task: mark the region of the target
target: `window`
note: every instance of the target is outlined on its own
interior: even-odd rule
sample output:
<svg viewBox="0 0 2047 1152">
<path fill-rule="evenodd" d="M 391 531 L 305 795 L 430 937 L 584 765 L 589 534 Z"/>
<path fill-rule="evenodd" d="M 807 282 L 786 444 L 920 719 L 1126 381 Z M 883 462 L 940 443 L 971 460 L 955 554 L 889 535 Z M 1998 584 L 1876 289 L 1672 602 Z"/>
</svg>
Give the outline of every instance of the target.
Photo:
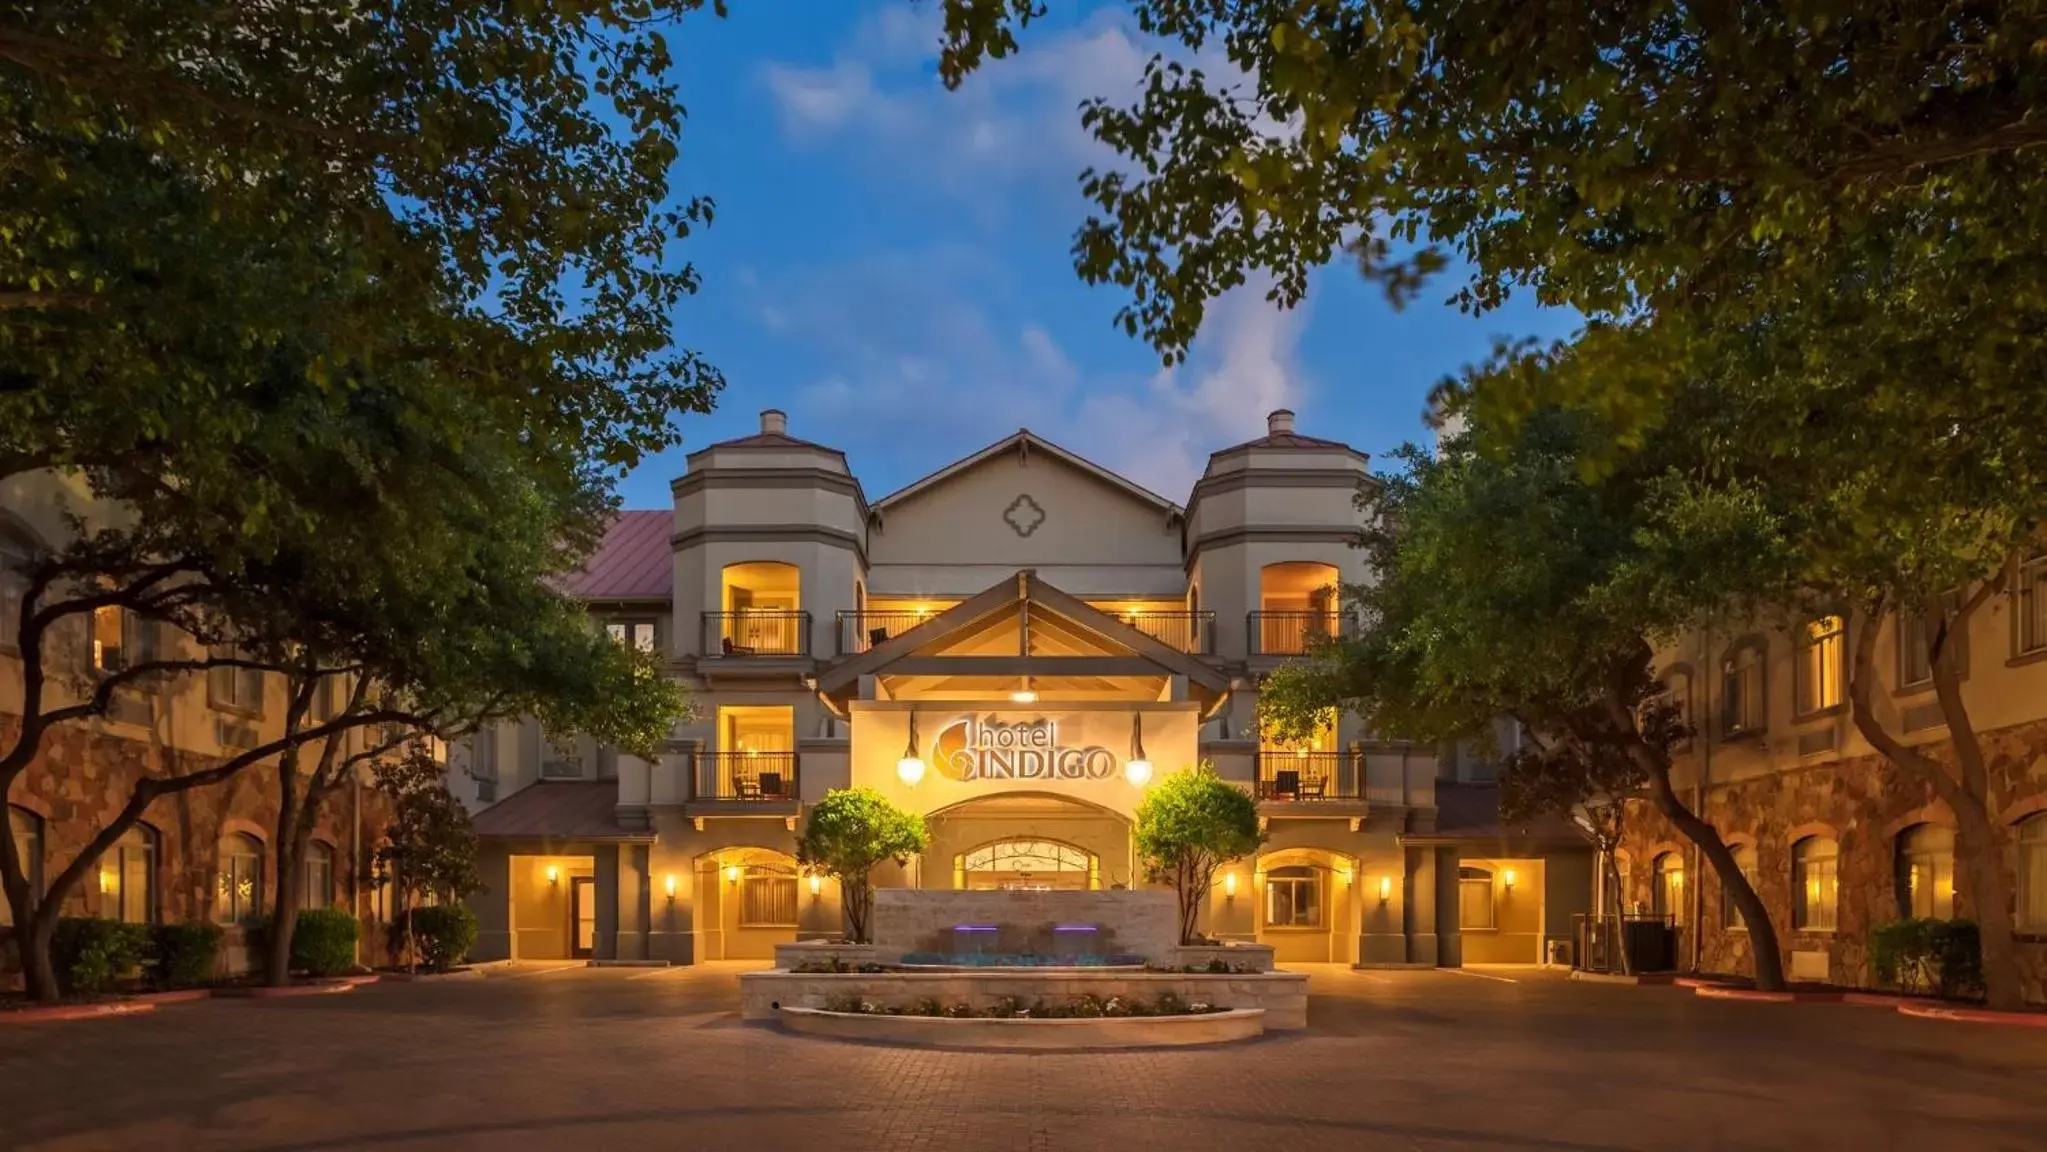
<svg viewBox="0 0 2047 1152">
<path fill-rule="evenodd" d="M 2019 823 L 2018 904 L 2017 924 L 2021 930 L 2034 932 L 2047 931 L 2047 813 L 2039 813 Z"/>
<path fill-rule="evenodd" d="M 1680 924 L 1684 923 L 1684 863 L 1681 853 L 1673 851 L 1660 854 L 1654 861 L 1654 879 L 1652 891 L 1652 911 L 1659 915 L 1670 917 L 1673 923 Z"/>
<path fill-rule="evenodd" d="M 1690 749 L 1695 726 L 1692 697 L 1692 674 L 1688 669 L 1678 668 L 1667 672 L 1663 680 L 1663 689 L 1654 702 L 1669 706 L 1674 712 L 1675 721 L 1684 732 L 1673 746 L 1677 750 Z"/>
<path fill-rule="evenodd" d="M 1844 626 L 1841 616 L 1830 615 L 1807 622 L 1799 629 L 1796 659 L 1794 663 L 1794 680 L 1798 715 L 1808 715 L 1836 707 L 1842 703 L 1843 678 Z"/>
<path fill-rule="evenodd" d="M 101 606 L 93 611 L 90 621 L 90 666 L 95 673 L 111 674 L 155 659 L 152 624 L 132 611 L 116 606 Z"/>
<path fill-rule="evenodd" d="M 2020 568 L 2016 590 L 2015 639 L 2016 656 L 2047 651 L 2047 555 L 2027 562 Z"/>
<path fill-rule="evenodd" d="M 1495 928 L 1492 873 L 1482 868 L 1462 867 L 1459 871 L 1459 927 L 1465 930 L 1489 930 Z"/>
<path fill-rule="evenodd" d="M 1836 926 L 1838 847 L 1835 841 L 1827 837 L 1813 836 L 1798 841 L 1792 849 L 1793 914 L 1794 928 L 1803 931 L 1833 931 Z"/>
<path fill-rule="evenodd" d="M 621 620 L 611 622 L 606 625 L 607 634 L 616 642 L 644 652 L 656 651 L 656 626 L 653 620 Z"/>
<path fill-rule="evenodd" d="M 262 907 L 262 845 L 251 836 L 232 834 L 220 840 L 216 876 L 215 921 L 226 924 L 234 924 L 260 915 Z"/>
<path fill-rule="evenodd" d="M 144 924 L 153 923 L 157 920 L 156 878 L 158 855 L 158 834 L 146 825 L 138 825 L 124 834 L 99 862 L 100 915 L 127 923 Z"/>
<path fill-rule="evenodd" d="M 1729 734 L 1760 731 L 1766 727 L 1764 683 L 1764 649 L 1761 640 L 1750 640 L 1742 643 L 1730 651 L 1723 662 L 1722 681 L 1721 721 L 1723 730 Z"/>
<path fill-rule="evenodd" d="M 1954 835 L 1952 830 L 1931 824 L 1921 824 L 1908 829 L 1897 838 L 1895 866 L 1897 896 L 1900 916 L 1939 919 L 1953 919 L 1954 869 Z"/>
<path fill-rule="evenodd" d="M 9 805 L 7 809 L 9 830 L 16 854 L 32 892 L 39 896 L 42 891 L 42 852 L 43 848 L 42 821 L 36 814 L 25 809 Z M 12 914 L 11 903 L 0 897 L 0 925 L 10 924 Z"/>
<path fill-rule="evenodd" d="M 311 706 L 311 719 L 319 723 L 331 721 L 347 711 L 353 699 L 354 689 L 354 677 L 345 673 L 330 673 L 321 676 L 315 690 Z"/>
<path fill-rule="evenodd" d="M 0 526 L 0 647 L 14 648 L 18 640 L 20 609 L 30 581 L 28 573 L 37 555 L 37 549 L 25 538 Z"/>
<path fill-rule="evenodd" d="M 209 668 L 209 702 L 216 706 L 260 714 L 263 707 L 264 673 L 258 668 L 230 667 Z M 212 654 L 215 659 L 242 659 L 251 657 L 238 647 L 230 645 L 213 649 Z"/>
<path fill-rule="evenodd" d="M 1732 846 L 1732 852 L 1739 873 L 1748 883 L 1753 890 L 1758 885 L 1757 856 L 1755 847 L 1749 843 Z M 1741 916 L 1739 909 L 1728 895 L 1727 886 L 1723 883 L 1721 894 L 1721 910 L 1723 927 L 1730 930 L 1746 930 L 1746 925 Z"/>
<path fill-rule="evenodd" d="M 792 870 L 776 866 L 754 865 L 746 868 L 741 884 L 741 902 L 739 928 L 794 927 L 797 923 L 798 879 Z"/>
<path fill-rule="evenodd" d="M 1913 611 L 1900 611 L 1895 622 L 1895 635 L 1898 652 L 1898 686 L 1902 688 L 1930 684 L 1932 677 L 1929 628 L 1930 622 L 1924 613 Z M 1947 638 L 1943 656 L 1958 672 L 1966 670 L 1967 660 L 1966 632 L 1957 630 Z M 1951 593 L 1942 598 L 1943 609 L 1951 616 L 1960 609 L 1960 594 Z"/>
<path fill-rule="evenodd" d="M 325 844 L 314 842 L 308 844 L 305 858 L 302 864 L 301 907 L 307 909 L 322 909 L 331 905 L 333 890 L 333 850 Z"/>
<path fill-rule="evenodd" d="M 1267 926 L 1277 928 L 1315 928 L 1321 925 L 1319 886 L 1314 869 L 1307 866 L 1288 866 L 1271 870 L 1266 877 L 1267 907 Z"/>
</svg>

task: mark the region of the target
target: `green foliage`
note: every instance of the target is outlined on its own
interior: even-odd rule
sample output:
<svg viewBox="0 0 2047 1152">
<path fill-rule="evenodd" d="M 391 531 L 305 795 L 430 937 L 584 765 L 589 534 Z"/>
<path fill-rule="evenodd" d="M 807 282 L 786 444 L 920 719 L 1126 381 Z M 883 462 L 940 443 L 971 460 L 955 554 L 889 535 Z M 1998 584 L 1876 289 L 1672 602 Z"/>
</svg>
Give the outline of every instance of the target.
<svg viewBox="0 0 2047 1152">
<path fill-rule="evenodd" d="M 1870 931 L 1869 952 L 1873 975 L 1878 983 L 1912 993 L 1930 993 L 1946 998 L 1978 996 L 1983 992 L 1981 936 L 1976 923 L 1964 920 L 1947 920 L 1907 917 L 1877 925 Z"/>
<path fill-rule="evenodd" d="M 361 928 L 355 917 L 342 909 L 305 909 L 298 913 L 291 941 L 290 967 L 317 977 L 328 977 L 343 974 L 356 964 L 355 949 Z"/>
<path fill-rule="evenodd" d="M 478 841 L 466 808 L 447 790 L 445 770 L 423 751 L 415 751 L 400 759 L 377 764 L 375 771 L 377 787 L 390 799 L 394 816 L 376 858 L 407 907 L 424 895 L 451 906 L 484 889 L 477 867 Z"/>
<path fill-rule="evenodd" d="M 104 918 L 67 918 L 58 920 L 50 949 L 60 987 L 65 995 L 73 996 L 102 994 L 135 971 L 148 955 L 150 940 L 148 927 Z"/>
<path fill-rule="evenodd" d="M 1258 821 L 1256 803 L 1248 793 L 1221 780 L 1205 762 L 1196 768 L 1167 775 L 1149 790 L 1136 812 L 1135 839 L 1139 857 L 1155 880 L 1172 884 L 1178 897 L 1182 943 L 1194 943 L 1198 934 L 1198 917 L 1219 865 L 1255 853 L 1265 838 Z"/>
<path fill-rule="evenodd" d="M 218 925 L 209 923 L 156 924 L 150 928 L 150 944 L 146 972 L 150 985 L 160 990 L 184 989 L 202 986 L 214 979 L 220 945 L 225 931 Z"/>
<path fill-rule="evenodd" d="M 886 860 L 901 865 L 926 848 L 929 834 L 923 816 L 896 807 L 873 788 L 832 789 L 810 809 L 797 846 L 797 859 L 806 868 L 838 879 L 849 936 L 855 942 L 866 942 L 872 901 L 871 870 Z"/>
<path fill-rule="evenodd" d="M 462 964 L 475 942 L 479 931 L 476 916 L 465 904 L 442 904 L 413 908 L 405 913 L 406 921 L 400 928 L 401 934 L 407 931 L 415 942 L 421 962 L 430 970 L 443 972 Z"/>
</svg>

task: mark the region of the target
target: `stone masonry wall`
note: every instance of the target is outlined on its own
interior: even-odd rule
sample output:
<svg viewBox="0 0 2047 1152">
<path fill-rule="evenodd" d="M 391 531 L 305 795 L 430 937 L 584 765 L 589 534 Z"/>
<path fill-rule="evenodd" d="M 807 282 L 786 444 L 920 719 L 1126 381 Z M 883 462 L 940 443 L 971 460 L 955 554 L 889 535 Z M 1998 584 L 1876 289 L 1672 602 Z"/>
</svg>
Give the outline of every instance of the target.
<svg viewBox="0 0 2047 1152">
<path fill-rule="evenodd" d="M 1015 971 L 849 974 L 793 974 L 775 971 L 745 973 L 740 977 L 743 1019 L 754 1020 L 774 1018 L 777 1005 L 823 1009 L 831 996 L 857 995 L 885 1006 L 907 1004 L 928 996 L 948 1005 L 964 1001 L 984 1010 L 1002 996 L 1060 1004 L 1088 993 L 1106 999 L 1114 996 L 1152 999 L 1169 990 L 1191 1002 L 1204 1002 L 1230 1008 L 1263 1008 L 1268 1029 L 1306 1028 L 1307 975 L 1295 973 L 1212 975 L 1152 973 L 1044 973 Z"/>
<path fill-rule="evenodd" d="M 124 807 L 135 781 L 145 773 L 185 772 L 211 766 L 215 761 L 107 732 L 96 726 L 65 724 L 47 734 L 41 751 L 8 793 L 7 801 L 40 817 L 43 840 L 42 874 L 46 885 Z M 144 822 L 157 832 L 157 914 L 163 923 L 210 919 L 219 842 L 230 831 L 254 835 L 265 845 L 263 898 L 267 905 L 277 891 L 271 852 L 279 803 L 274 764 L 253 767 L 225 783 L 158 798 L 144 814 Z M 390 818 L 383 794 L 365 787 L 361 793 L 363 860 L 351 862 L 352 798 L 347 788 L 330 797 L 314 834 L 334 850 L 334 906 L 348 908 L 350 891 L 358 892 L 358 916 L 371 912 L 373 850 Z M 111 898 L 102 895 L 90 872 L 66 898 L 66 916 L 116 915 Z M 385 933 L 379 925 L 364 923 L 364 959 L 374 963 L 385 959 Z M 20 724 L 17 716 L 0 714 L 0 746 L 12 740 Z M 223 952 L 241 958 L 241 930 L 231 928 Z M 9 943 L 0 959 L 0 972 L 13 973 L 18 966 Z"/>
<path fill-rule="evenodd" d="M 1756 847 L 1757 890 L 1770 912 L 1789 966 L 1792 951 L 1825 953 L 1829 981 L 1845 985 L 1869 985 L 1868 938 L 1872 927 L 1898 916 L 1894 863 L 1897 835 L 1921 821 L 1952 827 L 1951 816 L 1923 782 L 1877 755 L 1814 764 L 1709 787 L 1703 815 L 1729 842 L 1746 839 Z M 1982 734 L 1997 812 L 2021 812 L 2047 794 L 2047 721 Z M 1824 828 L 1839 844 L 1837 929 L 1829 933 L 1792 930 L 1791 850 L 1794 840 Z M 1723 928 L 1721 885 L 1709 865 L 1686 881 L 1700 886 L 1702 925 L 1685 925 L 1684 933 L 1701 931 L 1701 967 L 1708 971 L 1750 974 L 1754 970 L 1745 930 Z M 1689 853 L 1690 845 L 1655 811 L 1643 803 L 1630 812 L 1623 889 L 1628 906 L 1650 907 L 1653 857 L 1673 847 Z M 2019 936 L 2027 999 L 2047 1003 L 2047 936 Z M 2007 875 L 2017 875 L 2016 831 L 2009 819 L 1998 819 Z M 1958 861 L 1955 900 L 1956 916 L 1968 917 L 1971 895 Z M 1944 743 L 1925 748 L 1937 758 L 1951 758 L 1952 746 Z M 1690 962 L 1691 942 L 1687 935 L 1680 943 L 1680 964 Z"/>
<path fill-rule="evenodd" d="M 956 925 L 1000 925 L 1029 930 L 1052 924 L 1100 925 L 1100 938 L 1089 950 L 1101 953 L 1128 953 L 1163 961 L 1178 945 L 1177 899 L 1172 892 L 1151 890 L 1053 891 L 960 891 L 884 889 L 876 891 L 871 935 L 879 958 L 891 962 L 912 951 L 950 951 L 949 936 Z"/>
</svg>

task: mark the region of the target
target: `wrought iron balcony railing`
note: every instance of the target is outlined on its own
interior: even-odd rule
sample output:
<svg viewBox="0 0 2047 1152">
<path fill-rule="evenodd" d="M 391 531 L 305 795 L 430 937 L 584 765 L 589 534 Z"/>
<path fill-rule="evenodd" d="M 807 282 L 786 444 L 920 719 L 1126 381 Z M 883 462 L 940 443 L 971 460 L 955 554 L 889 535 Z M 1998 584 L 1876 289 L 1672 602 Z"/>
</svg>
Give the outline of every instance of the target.
<svg viewBox="0 0 2047 1152">
<path fill-rule="evenodd" d="M 1188 654 L 1208 655 L 1213 653 L 1215 612 L 1209 611 L 1138 611 L 1112 613 L 1118 619 L 1155 640 Z"/>
<path fill-rule="evenodd" d="M 720 752 L 699 754 L 696 758 L 691 799 L 745 802 L 795 802 L 798 797 L 798 755 L 793 752 Z"/>
<path fill-rule="evenodd" d="M 1341 752 L 1304 752 L 1282 749 L 1260 751 L 1257 755 L 1256 796 L 1262 800 L 1309 802 L 1332 800 L 1355 800 L 1365 798 L 1353 757 Z"/>
<path fill-rule="evenodd" d="M 1248 654 L 1252 656 L 1297 655 L 1310 651 L 1315 645 L 1335 638 L 1339 633 L 1340 618 L 1336 613 L 1324 611 L 1252 611 L 1247 615 L 1247 634 Z"/>
<path fill-rule="evenodd" d="M 742 610 L 734 612 L 708 612 L 703 614 L 704 650 L 706 655 L 738 657 L 771 656 L 802 656 L 810 653 L 811 614 L 805 610 Z"/>
</svg>

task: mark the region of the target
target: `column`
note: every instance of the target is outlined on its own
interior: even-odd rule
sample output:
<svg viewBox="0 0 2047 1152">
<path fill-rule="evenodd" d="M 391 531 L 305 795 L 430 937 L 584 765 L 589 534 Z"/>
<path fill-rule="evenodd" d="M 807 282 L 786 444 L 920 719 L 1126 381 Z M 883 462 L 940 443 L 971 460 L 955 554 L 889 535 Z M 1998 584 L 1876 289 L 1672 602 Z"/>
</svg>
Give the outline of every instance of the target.
<svg viewBox="0 0 2047 1152">
<path fill-rule="evenodd" d="M 601 960 L 617 959 L 620 900 L 620 853 L 617 844 L 597 845 L 594 852 L 596 914 L 594 958 Z"/>
<path fill-rule="evenodd" d="M 478 852 L 477 869 L 484 890 L 467 898 L 467 904 L 478 920 L 478 934 L 469 956 L 476 961 L 513 959 L 513 941 L 510 919 L 513 894 L 510 850 L 501 845 L 484 842 Z"/>
<path fill-rule="evenodd" d="M 1406 869 L 1406 905 L 1403 928 L 1406 939 L 1406 962 L 1433 965 L 1439 963 L 1437 925 L 1437 894 L 1436 857 L 1432 848 L 1409 848 L 1404 850 Z"/>
</svg>

